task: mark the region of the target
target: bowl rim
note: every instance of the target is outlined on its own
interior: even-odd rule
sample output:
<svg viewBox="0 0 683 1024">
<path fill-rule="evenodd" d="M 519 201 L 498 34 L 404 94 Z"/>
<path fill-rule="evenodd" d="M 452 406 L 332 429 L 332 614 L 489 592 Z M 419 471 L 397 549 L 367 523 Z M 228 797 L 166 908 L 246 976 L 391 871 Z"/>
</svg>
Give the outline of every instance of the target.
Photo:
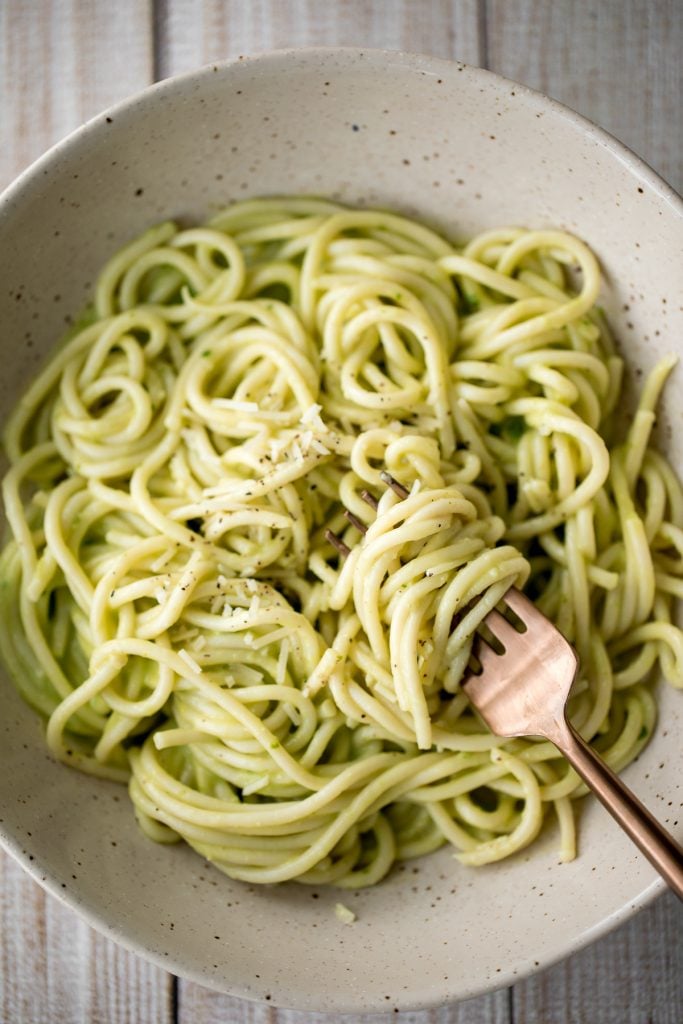
<svg viewBox="0 0 683 1024">
<path fill-rule="evenodd" d="M 366 59 L 378 69 L 388 62 L 412 74 L 452 75 L 454 71 L 464 71 L 496 88 L 509 87 L 529 105 L 539 107 L 572 124 L 617 159 L 638 180 L 650 188 L 683 221 L 683 197 L 641 157 L 611 133 L 562 102 L 524 84 L 477 65 L 418 52 L 358 46 L 307 46 L 269 49 L 207 63 L 150 84 L 92 115 L 40 154 L 0 192 L 0 227 L 14 204 L 22 201 L 23 192 L 47 172 L 58 158 L 100 131 L 102 123 L 129 113 L 152 96 L 182 92 L 190 83 L 260 65 L 289 70 L 293 59 L 321 67 L 324 62 L 346 60 L 347 67 Z M 263 1003 L 261 999 L 237 985 L 219 986 L 199 972 L 154 949 L 147 948 L 109 922 L 106 916 L 64 889 L 55 875 L 37 860 L 28 860 L 19 836 L 11 833 L 5 820 L 0 823 L 0 845 L 33 880 L 96 931 L 166 971 L 210 989 L 231 994 L 247 1002 Z M 457 1000 L 474 998 L 504 988 L 555 965 L 618 928 L 667 889 L 663 879 L 656 877 L 642 892 L 593 925 L 573 936 L 562 951 L 544 954 L 541 948 L 536 962 L 521 968 L 503 967 L 493 983 L 483 981 L 463 987 Z M 436 992 L 428 999 L 407 995 L 400 1008 L 404 1011 L 444 1007 L 444 992 Z M 325 1010 L 330 1013 L 369 1013 L 368 1004 L 350 994 L 348 1003 L 336 1003 Z M 296 1009 L 300 1008 L 279 1000 L 275 992 L 268 1006 Z"/>
<path fill-rule="evenodd" d="M 439 69 L 452 73 L 453 68 L 500 85 L 510 86 L 528 101 L 542 106 L 582 129 L 586 135 L 611 152 L 627 167 L 644 181 L 683 217 L 683 196 L 641 157 L 609 131 L 562 102 L 540 91 L 485 68 L 454 59 L 441 58 L 418 52 L 367 47 L 343 46 L 308 46 L 304 47 L 277 48 L 206 63 L 152 83 L 94 114 L 51 145 L 16 176 L 0 193 L 0 217 L 6 204 L 13 202 L 28 182 L 76 142 L 92 134 L 104 118 L 124 115 L 153 94 L 174 91 L 189 82 L 240 67 L 249 67 L 255 64 L 277 64 L 303 57 L 313 62 L 344 57 L 351 61 L 367 58 L 374 61 L 400 61 L 408 71 L 439 74 Z"/>
</svg>

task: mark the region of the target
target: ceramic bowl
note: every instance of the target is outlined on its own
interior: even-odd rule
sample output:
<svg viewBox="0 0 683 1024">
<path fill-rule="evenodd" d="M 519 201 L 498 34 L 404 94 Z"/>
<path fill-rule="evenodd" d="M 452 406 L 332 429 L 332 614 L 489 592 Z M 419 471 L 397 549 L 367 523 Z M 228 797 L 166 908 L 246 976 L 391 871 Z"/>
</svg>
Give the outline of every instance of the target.
<svg viewBox="0 0 683 1024">
<path fill-rule="evenodd" d="M 159 85 L 90 122 L 38 161 L 6 192 L 0 205 L 0 417 L 5 414 L 89 294 L 97 271 L 116 248 L 161 218 L 201 219 L 232 200 L 272 193 L 318 193 L 353 204 L 387 206 L 436 224 L 457 238 L 501 224 L 554 225 L 578 233 L 596 251 L 605 273 L 604 303 L 632 372 L 646 370 L 660 355 L 683 346 L 680 300 L 681 203 L 651 170 L 608 135 L 555 102 L 485 71 L 421 56 L 350 50 L 279 52 L 211 67 Z M 574 951 L 624 920 L 663 888 L 653 871 L 593 799 L 580 809 L 579 858 L 560 866 L 552 825 L 538 844 L 507 862 L 481 869 L 461 868 L 446 849 L 395 872 L 376 889 L 343 896 L 358 918 L 351 926 L 335 917 L 336 891 L 294 885 L 260 888 L 231 882 L 187 848 L 156 846 L 140 834 L 124 790 L 50 762 L 38 721 L 4 677 L 0 682 L 0 814 L 3 843 L 39 882 L 109 936 L 175 973 L 242 997 L 296 1008 L 356 1012 L 444 1004 L 509 983 Z M 674 832 L 683 837 L 683 697 L 661 686 L 660 724 L 652 744 L 625 773 L 626 780 Z M 659 436 L 680 473 L 683 467 L 679 371 L 666 391 Z"/>
</svg>

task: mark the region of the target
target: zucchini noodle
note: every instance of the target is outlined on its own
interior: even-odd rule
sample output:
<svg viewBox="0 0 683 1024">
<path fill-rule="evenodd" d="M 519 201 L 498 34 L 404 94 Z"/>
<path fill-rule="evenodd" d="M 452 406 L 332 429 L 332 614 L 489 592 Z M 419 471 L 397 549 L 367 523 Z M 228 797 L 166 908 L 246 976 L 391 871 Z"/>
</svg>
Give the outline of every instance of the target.
<svg viewBox="0 0 683 1024">
<path fill-rule="evenodd" d="M 354 888 L 375 884 L 399 861 L 451 843 L 460 862 L 477 866 L 509 856 L 533 841 L 550 811 L 558 818 L 562 860 L 576 855 L 573 799 L 586 791 L 550 742 L 494 738 L 471 709 L 460 686 L 476 628 L 513 584 L 524 588 L 578 650 L 581 666 L 568 707 L 573 724 L 617 770 L 634 758 L 652 734 L 657 710 L 647 681 L 655 673 L 683 687 L 683 635 L 674 622 L 676 601 L 683 593 L 683 496 L 676 476 L 650 443 L 658 397 L 675 360 L 666 358 L 653 369 L 625 436 L 617 437 L 622 366 L 598 303 L 598 263 L 583 242 L 560 231 L 506 229 L 484 233 L 460 249 L 423 225 L 389 212 L 351 210 L 321 199 L 279 198 L 238 202 L 201 227 L 156 226 L 115 255 L 99 276 L 92 307 L 21 399 L 4 432 L 9 463 L 2 489 L 10 534 L 0 560 L 0 649 L 21 694 L 47 721 L 47 746 L 60 762 L 127 784 L 142 830 L 160 843 L 182 839 L 231 877 L 264 884 L 289 880 Z M 409 494 L 403 499 L 381 481 L 386 469 Z"/>
</svg>

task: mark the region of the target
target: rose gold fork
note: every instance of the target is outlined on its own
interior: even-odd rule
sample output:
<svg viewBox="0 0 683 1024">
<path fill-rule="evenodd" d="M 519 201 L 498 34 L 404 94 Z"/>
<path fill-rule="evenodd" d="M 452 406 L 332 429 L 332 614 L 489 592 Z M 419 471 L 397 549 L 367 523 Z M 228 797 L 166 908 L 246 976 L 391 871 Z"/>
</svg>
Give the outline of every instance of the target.
<svg viewBox="0 0 683 1024">
<path fill-rule="evenodd" d="M 659 872 L 678 897 L 683 901 L 683 849 L 567 721 L 565 707 L 578 665 L 577 654 L 555 626 L 517 589 L 511 588 L 503 599 L 525 629 L 521 633 L 495 608 L 482 620 L 503 650 L 499 653 L 479 634 L 475 639 L 475 653 L 482 669 L 481 675 L 470 674 L 461 684 L 469 699 L 491 731 L 502 737 L 538 736 L 551 741 Z M 409 496 L 410 491 L 384 470 L 379 476 L 402 500 Z M 350 554 L 349 546 L 328 528 L 324 534 L 344 558 Z M 347 520 L 363 534 L 368 530 L 365 524 L 348 510 L 344 511 Z M 378 500 L 366 490 L 360 496 L 376 511 Z"/>
<path fill-rule="evenodd" d="M 495 608 L 482 620 L 503 650 L 500 654 L 479 635 L 475 644 L 475 655 L 482 668 L 481 675 L 470 674 L 461 684 L 469 699 L 491 731 L 502 737 L 540 736 L 552 742 L 658 871 L 678 897 L 683 901 L 683 849 L 567 721 L 565 707 L 578 665 L 577 654 L 559 631 L 521 592 L 512 587 L 503 600 L 526 629 L 521 633 Z"/>
</svg>

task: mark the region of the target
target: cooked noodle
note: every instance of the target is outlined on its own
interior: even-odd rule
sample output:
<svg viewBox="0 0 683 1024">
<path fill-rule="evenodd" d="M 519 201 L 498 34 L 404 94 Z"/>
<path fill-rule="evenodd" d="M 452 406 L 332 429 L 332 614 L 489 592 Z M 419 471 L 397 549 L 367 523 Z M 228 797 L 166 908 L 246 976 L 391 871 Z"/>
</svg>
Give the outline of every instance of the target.
<svg viewBox="0 0 683 1024">
<path fill-rule="evenodd" d="M 182 838 L 229 875 L 254 882 L 300 881 L 354 887 L 378 882 L 396 861 L 451 843 L 465 864 L 484 864 L 512 854 L 535 839 L 549 808 L 557 812 L 563 860 L 576 853 L 571 801 L 585 790 L 549 742 L 495 739 L 471 710 L 459 686 L 478 624 L 512 584 L 523 586 L 575 646 L 582 662 L 569 707 L 573 723 L 617 770 L 635 757 L 653 732 L 656 705 L 646 683 L 653 669 L 683 687 L 683 636 L 673 621 L 675 600 L 683 593 L 683 498 L 677 478 L 649 443 L 658 398 L 673 359 L 654 368 L 624 440 L 613 437 L 623 368 L 598 305 L 599 266 L 582 241 L 559 231 L 499 230 L 480 235 L 461 250 L 419 223 L 382 211 L 353 211 L 323 200 L 260 199 L 232 206 L 203 228 L 154 227 L 114 257 L 102 272 L 88 321 L 60 348 L 21 401 L 6 428 L 5 506 L 11 531 L 1 564 L 0 647 L 21 694 L 46 718 L 50 752 L 69 765 L 128 784 L 141 827 L 159 842 Z M 402 500 L 379 479 L 384 468 L 411 492 Z M 344 558 L 325 535 L 334 531 L 350 551 Z M 342 515 L 346 508 L 368 527 L 365 536 Z"/>
</svg>

